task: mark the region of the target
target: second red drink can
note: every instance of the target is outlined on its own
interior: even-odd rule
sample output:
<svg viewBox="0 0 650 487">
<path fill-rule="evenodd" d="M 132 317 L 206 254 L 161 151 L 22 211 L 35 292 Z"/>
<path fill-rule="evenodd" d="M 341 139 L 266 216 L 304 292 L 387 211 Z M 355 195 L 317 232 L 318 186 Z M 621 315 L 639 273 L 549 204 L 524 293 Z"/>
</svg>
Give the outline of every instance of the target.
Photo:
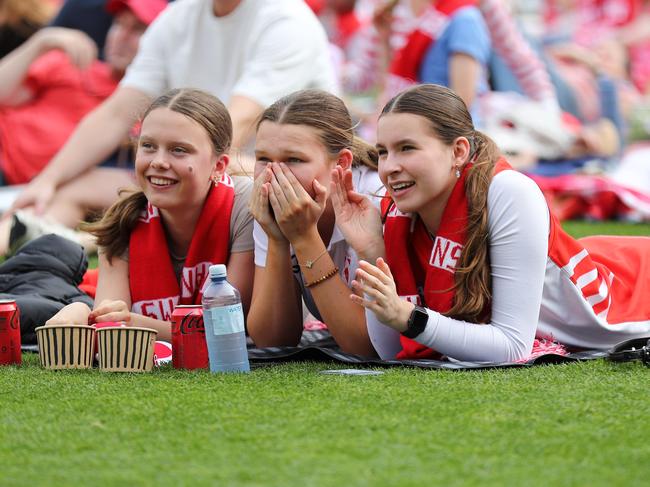
<svg viewBox="0 0 650 487">
<path fill-rule="evenodd" d="M 181 369 L 200 369 L 209 367 L 209 362 L 203 318 L 203 311 L 201 305 L 178 305 L 174 310 L 172 314 L 172 363 L 174 368 Z"/>
<path fill-rule="evenodd" d="M 20 315 L 19 310 L 14 300 L 0 300 L 0 365 L 21 364 L 21 346 Z"/>
</svg>

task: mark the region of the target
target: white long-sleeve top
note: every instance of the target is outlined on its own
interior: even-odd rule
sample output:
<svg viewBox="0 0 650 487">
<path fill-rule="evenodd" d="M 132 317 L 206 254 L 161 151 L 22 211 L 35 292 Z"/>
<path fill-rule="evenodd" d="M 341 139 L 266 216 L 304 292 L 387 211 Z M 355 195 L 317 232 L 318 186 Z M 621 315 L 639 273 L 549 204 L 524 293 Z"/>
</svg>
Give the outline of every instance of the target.
<svg viewBox="0 0 650 487">
<path fill-rule="evenodd" d="M 541 191 L 533 181 L 517 171 L 502 171 L 494 176 L 488 191 L 488 234 L 492 283 L 492 313 L 490 323 L 482 324 L 470 323 L 446 317 L 435 311 L 427 309 L 429 319 L 425 330 L 414 340 L 454 359 L 475 362 L 509 362 L 523 359 L 530 354 L 535 336 L 554 339 L 569 345 L 588 348 L 608 348 L 623 340 L 650 335 L 650 322 L 642 310 L 632 310 L 629 320 L 617 320 L 613 323 L 608 322 L 608 306 L 604 310 L 598 307 L 612 298 L 608 286 L 602 281 L 596 294 L 585 295 L 590 286 L 600 278 L 597 271 L 590 268 L 579 270 L 579 264 L 588 253 L 584 249 L 572 257 L 568 263 L 559 264 L 549 256 L 548 240 L 551 223 L 548 207 Z M 367 311 L 366 316 L 369 334 L 374 346 L 381 358 L 393 358 L 401 349 L 397 332 L 379 322 L 373 312 Z M 647 254 L 650 244 L 650 240 L 636 242 Z M 646 286 L 647 280 L 639 279 L 640 286 Z M 604 277 L 611 283 L 614 273 Z M 636 293 L 645 293 L 644 289 L 636 289 Z M 648 270 L 638 269 L 641 274 Z"/>
<path fill-rule="evenodd" d="M 491 322 L 487 324 L 475 324 L 449 318 L 428 308 L 429 320 L 423 333 L 417 337 L 416 341 L 452 358 L 459 360 L 479 362 L 504 362 L 520 359 L 530 352 L 535 336 L 541 303 L 547 257 L 549 226 L 549 211 L 545 200 L 537 185 L 527 177 L 515 171 L 503 171 L 493 178 L 488 194 L 488 210 L 490 257 L 493 296 Z M 380 323 L 372 311 L 366 311 L 368 330 L 373 344 L 381 358 L 393 358 L 400 349 L 399 333 Z"/>
</svg>

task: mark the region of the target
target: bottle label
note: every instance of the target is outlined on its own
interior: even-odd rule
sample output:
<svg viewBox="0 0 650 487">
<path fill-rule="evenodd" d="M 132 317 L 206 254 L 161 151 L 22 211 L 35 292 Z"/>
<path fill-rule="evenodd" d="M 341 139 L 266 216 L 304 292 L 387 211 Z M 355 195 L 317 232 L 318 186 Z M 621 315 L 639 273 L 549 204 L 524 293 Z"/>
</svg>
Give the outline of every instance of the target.
<svg viewBox="0 0 650 487">
<path fill-rule="evenodd" d="M 207 312 L 213 330 L 213 334 L 217 336 L 245 331 L 242 304 L 236 304 L 234 305 L 224 306 L 212 308 L 208 310 L 204 310 L 204 319 Z"/>
</svg>

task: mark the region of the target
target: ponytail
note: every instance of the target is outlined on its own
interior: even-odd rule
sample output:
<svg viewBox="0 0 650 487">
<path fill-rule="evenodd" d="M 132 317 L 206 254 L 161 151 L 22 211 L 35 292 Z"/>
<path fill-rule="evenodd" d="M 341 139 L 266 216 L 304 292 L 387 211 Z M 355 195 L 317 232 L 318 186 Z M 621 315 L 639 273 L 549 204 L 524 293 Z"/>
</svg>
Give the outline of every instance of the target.
<svg viewBox="0 0 650 487">
<path fill-rule="evenodd" d="M 353 160 L 352 165 L 356 167 L 357 166 L 364 165 L 374 170 L 378 170 L 378 152 L 376 148 L 362 139 L 355 135 L 353 136 L 350 149 L 353 155 Z"/>
<path fill-rule="evenodd" d="M 474 147 L 473 154 L 470 159 L 472 166 L 468 171 L 465 183 L 465 191 L 468 201 L 467 237 L 455 273 L 455 297 L 453 307 L 445 314 L 454 318 L 472 322 L 487 322 L 490 318 L 488 313 L 491 296 L 491 274 L 489 258 L 487 196 L 495 165 L 499 157 L 499 150 L 491 139 L 479 131 L 474 131 L 473 135 L 468 138 Z"/>
<path fill-rule="evenodd" d="M 92 223 L 83 225 L 83 229 L 96 237 L 98 247 L 102 249 L 110 263 L 114 257 L 121 257 L 127 250 L 129 246 L 130 236 L 147 205 L 147 201 L 146 197 L 142 191 L 130 192 L 115 203 L 110 207 L 99 221 Z M 121 190 L 120 196 L 127 191 Z"/>
</svg>

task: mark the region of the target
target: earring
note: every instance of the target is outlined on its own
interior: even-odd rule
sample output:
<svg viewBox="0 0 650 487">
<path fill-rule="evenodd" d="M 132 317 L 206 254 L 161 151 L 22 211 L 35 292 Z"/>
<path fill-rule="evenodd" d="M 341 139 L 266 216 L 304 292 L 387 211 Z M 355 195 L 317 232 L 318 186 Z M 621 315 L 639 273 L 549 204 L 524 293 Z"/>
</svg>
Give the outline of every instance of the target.
<svg viewBox="0 0 650 487">
<path fill-rule="evenodd" d="M 457 179 L 460 178 L 461 174 L 460 169 L 457 167 L 456 166 L 455 175 Z"/>
</svg>

